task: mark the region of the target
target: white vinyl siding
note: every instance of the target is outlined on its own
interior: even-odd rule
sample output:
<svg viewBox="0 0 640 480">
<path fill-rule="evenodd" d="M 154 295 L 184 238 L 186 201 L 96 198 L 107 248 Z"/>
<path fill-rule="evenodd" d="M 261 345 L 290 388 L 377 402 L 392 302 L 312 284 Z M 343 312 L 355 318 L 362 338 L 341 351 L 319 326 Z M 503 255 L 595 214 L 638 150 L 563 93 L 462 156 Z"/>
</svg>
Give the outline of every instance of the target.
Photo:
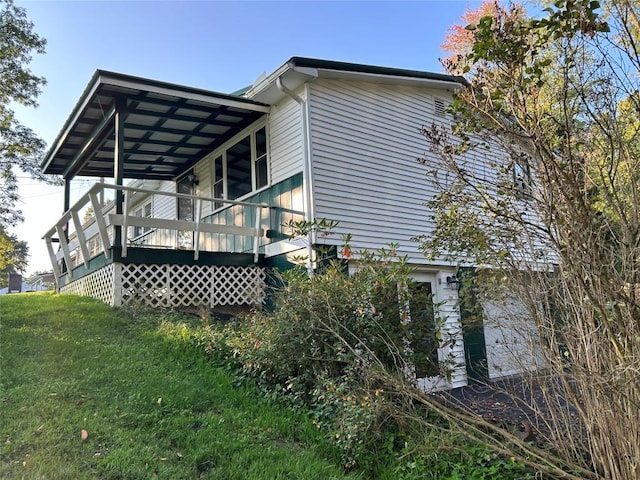
<svg viewBox="0 0 640 480">
<path fill-rule="evenodd" d="M 269 155 L 271 178 L 271 184 L 275 184 L 286 179 L 303 170 L 303 125 L 301 109 L 300 105 L 288 96 L 277 105 L 273 107 L 269 116 L 269 140 L 270 144 Z"/>
<path fill-rule="evenodd" d="M 177 214 L 177 202 L 175 198 L 161 195 L 154 195 L 153 202 L 153 214 L 154 218 L 169 219 L 175 219 Z M 154 246 L 159 247 L 169 247 L 175 244 L 176 240 L 176 235 L 175 231 L 163 230 L 156 230 L 156 234 L 150 239 L 150 243 Z M 175 193 L 175 182 L 171 181 L 163 181 L 158 188 L 159 191 Z"/>
<path fill-rule="evenodd" d="M 426 142 L 418 131 L 421 126 L 447 119 L 435 114 L 435 96 L 439 98 L 447 93 L 418 87 L 329 80 L 325 80 L 310 85 L 310 106 L 315 212 L 317 218 L 326 217 L 340 222 L 338 233 L 352 233 L 354 250 L 384 246 L 388 242 L 400 242 L 400 254 L 408 254 L 413 263 L 427 263 L 418 249 L 418 243 L 411 241 L 412 236 L 428 233 L 432 228 L 424 202 L 435 192 L 427 174 L 427 169 L 415 160 L 425 154 Z"/>
<path fill-rule="evenodd" d="M 543 365 L 542 356 L 539 337 L 535 323 L 520 300 L 511 295 L 507 295 L 503 300 L 485 299 L 482 303 L 484 318 L 484 332 L 486 348 L 488 375 L 490 379 L 495 379 L 509 376 L 532 370 Z"/>
<path fill-rule="evenodd" d="M 210 187 L 212 182 L 211 175 L 212 173 L 208 159 L 214 157 L 207 156 L 204 161 L 199 162 L 194 168 L 194 172 L 199 183 L 195 187 L 195 194 L 204 197 L 211 197 L 211 191 Z M 201 216 L 203 217 L 210 214 L 212 211 L 212 204 L 209 202 L 203 202 Z"/>
<path fill-rule="evenodd" d="M 154 218 L 161 218 L 172 219 L 176 218 L 177 212 L 176 198 L 160 195 L 154 197 Z M 171 181 L 163 181 L 158 189 L 160 192 L 168 192 L 175 193 L 175 182 Z"/>
</svg>

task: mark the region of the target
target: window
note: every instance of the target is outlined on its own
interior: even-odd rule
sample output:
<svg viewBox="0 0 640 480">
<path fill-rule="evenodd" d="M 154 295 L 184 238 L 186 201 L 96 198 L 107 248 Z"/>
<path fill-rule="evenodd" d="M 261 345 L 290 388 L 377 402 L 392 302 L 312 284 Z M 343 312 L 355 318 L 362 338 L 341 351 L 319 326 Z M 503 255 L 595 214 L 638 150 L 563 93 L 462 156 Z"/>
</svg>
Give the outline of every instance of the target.
<svg viewBox="0 0 640 480">
<path fill-rule="evenodd" d="M 255 167 L 256 189 L 260 189 L 268 184 L 267 161 L 267 151 L 266 130 L 265 126 L 256 132 L 255 139 L 256 146 Z"/>
<path fill-rule="evenodd" d="M 101 251 L 102 247 L 101 240 L 99 236 L 95 236 L 91 238 L 90 238 L 88 242 L 89 257 L 92 258 L 98 255 Z"/>
<path fill-rule="evenodd" d="M 212 186 L 212 196 L 217 199 L 224 199 L 235 200 L 264 187 L 269 184 L 267 134 L 265 125 L 255 128 L 239 140 L 225 148 L 214 157 L 211 164 Z M 224 202 L 215 202 L 214 208 L 218 209 L 224 206 Z"/>
<path fill-rule="evenodd" d="M 151 200 L 149 200 L 136 207 L 132 211 L 132 216 L 148 218 L 152 218 L 152 205 Z M 148 227 L 135 226 L 133 229 L 133 241 L 138 240 L 152 229 Z"/>
<path fill-rule="evenodd" d="M 515 190 L 522 193 L 529 193 L 531 189 L 532 185 L 530 166 L 530 158 L 526 153 L 512 154 L 512 161 L 511 168 L 512 166 L 513 183 Z"/>
<path fill-rule="evenodd" d="M 221 199 L 225 198 L 224 191 L 224 185 L 223 162 L 223 156 L 219 156 L 214 159 L 213 164 L 213 197 L 217 199 Z M 221 202 L 215 202 L 214 208 L 216 209 L 221 208 L 224 204 Z"/>
<path fill-rule="evenodd" d="M 245 195 L 252 191 L 252 176 L 251 153 L 251 136 L 247 136 L 238 142 L 227 150 L 227 189 L 229 199 L 233 200 Z"/>
</svg>

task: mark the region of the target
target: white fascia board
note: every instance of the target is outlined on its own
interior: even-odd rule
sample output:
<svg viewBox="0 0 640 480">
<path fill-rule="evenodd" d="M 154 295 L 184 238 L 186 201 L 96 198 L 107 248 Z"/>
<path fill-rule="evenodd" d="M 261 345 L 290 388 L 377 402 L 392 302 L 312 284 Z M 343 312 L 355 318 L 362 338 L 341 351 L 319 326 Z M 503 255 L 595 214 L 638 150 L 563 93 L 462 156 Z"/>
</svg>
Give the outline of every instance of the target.
<svg viewBox="0 0 640 480">
<path fill-rule="evenodd" d="M 264 78 L 258 83 L 253 85 L 246 93 L 245 91 L 245 96 L 252 99 L 258 96 L 266 90 L 272 85 L 274 85 L 277 78 L 283 75 L 290 70 L 289 64 L 284 64 L 276 70 Z"/>
<path fill-rule="evenodd" d="M 286 94 L 277 87 L 276 82 L 279 77 L 289 90 L 295 91 L 306 82 L 317 78 L 318 69 L 308 68 L 299 68 L 290 63 L 286 63 L 249 90 L 245 94 L 246 97 L 256 101 L 269 104 L 274 105 L 287 96 Z"/>
<path fill-rule="evenodd" d="M 317 69 L 317 74 L 318 78 L 353 80 L 363 81 L 369 83 L 390 84 L 413 85 L 446 90 L 459 90 L 463 88 L 461 84 L 457 82 L 432 79 L 403 76 L 388 75 L 360 72 L 354 72 L 341 70 Z"/>
</svg>

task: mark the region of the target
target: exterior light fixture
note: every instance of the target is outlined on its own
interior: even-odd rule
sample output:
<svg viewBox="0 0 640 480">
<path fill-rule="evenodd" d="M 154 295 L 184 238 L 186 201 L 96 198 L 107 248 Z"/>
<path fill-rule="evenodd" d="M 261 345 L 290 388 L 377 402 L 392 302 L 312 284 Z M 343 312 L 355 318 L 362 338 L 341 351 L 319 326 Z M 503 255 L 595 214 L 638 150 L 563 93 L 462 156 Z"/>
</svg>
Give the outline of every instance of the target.
<svg viewBox="0 0 640 480">
<path fill-rule="evenodd" d="M 455 276 L 447 276 L 446 279 L 446 284 L 448 288 L 455 288 L 456 290 L 460 290 L 461 286 L 461 280 Z"/>
</svg>

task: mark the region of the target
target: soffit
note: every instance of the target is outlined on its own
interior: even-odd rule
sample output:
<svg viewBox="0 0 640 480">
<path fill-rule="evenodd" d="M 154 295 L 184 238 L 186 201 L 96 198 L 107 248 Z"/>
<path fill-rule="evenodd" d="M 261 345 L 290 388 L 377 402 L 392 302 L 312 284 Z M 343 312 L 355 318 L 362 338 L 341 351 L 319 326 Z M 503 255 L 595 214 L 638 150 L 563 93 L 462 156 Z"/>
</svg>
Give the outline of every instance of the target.
<svg viewBox="0 0 640 480">
<path fill-rule="evenodd" d="M 123 178 L 174 179 L 223 143 L 259 119 L 269 111 L 268 105 L 243 98 L 105 71 L 97 71 L 41 165 L 46 174 L 62 175 L 66 178 L 77 176 L 110 177 L 114 175 L 115 125 L 116 100 L 124 106 L 124 135 Z"/>
</svg>

